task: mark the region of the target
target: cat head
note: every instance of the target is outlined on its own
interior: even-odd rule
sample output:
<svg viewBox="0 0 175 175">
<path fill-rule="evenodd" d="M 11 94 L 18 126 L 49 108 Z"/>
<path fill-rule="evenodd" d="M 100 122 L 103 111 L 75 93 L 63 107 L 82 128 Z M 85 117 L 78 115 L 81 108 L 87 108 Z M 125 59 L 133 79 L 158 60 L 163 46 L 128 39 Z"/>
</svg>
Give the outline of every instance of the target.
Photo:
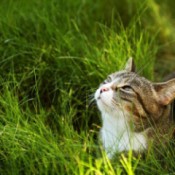
<svg viewBox="0 0 175 175">
<path fill-rule="evenodd" d="M 154 83 L 141 76 L 136 73 L 135 68 L 134 62 L 131 57 L 126 64 L 124 70 L 119 71 L 111 74 L 107 78 L 98 88 L 95 93 L 95 99 L 97 103 L 98 108 L 102 113 L 117 114 L 117 112 L 122 110 L 125 113 L 131 113 L 137 118 L 145 118 L 149 116 L 154 119 L 158 119 L 164 114 L 166 110 L 168 105 L 174 100 L 175 96 L 175 79 L 170 80 L 166 82 L 160 83 Z"/>
</svg>

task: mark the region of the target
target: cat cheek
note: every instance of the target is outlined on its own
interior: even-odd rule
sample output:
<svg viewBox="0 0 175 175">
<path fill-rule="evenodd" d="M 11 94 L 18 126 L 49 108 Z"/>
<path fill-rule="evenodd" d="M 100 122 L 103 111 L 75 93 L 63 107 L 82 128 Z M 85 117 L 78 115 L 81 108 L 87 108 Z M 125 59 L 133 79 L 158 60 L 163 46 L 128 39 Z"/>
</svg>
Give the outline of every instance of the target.
<svg viewBox="0 0 175 175">
<path fill-rule="evenodd" d="M 96 101 L 99 99 L 100 95 L 100 89 L 97 89 L 95 93 L 94 97 Z"/>
<path fill-rule="evenodd" d="M 102 101 L 110 107 L 112 103 L 112 99 L 113 95 L 112 91 L 107 91 L 109 92 L 106 92 L 102 94 L 101 93 L 101 97 Z"/>
<path fill-rule="evenodd" d="M 105 107 L 101 100 L 98 100 L 97 103 L 98 108 L 101 112 L 105 111 Z"/>
</svg>

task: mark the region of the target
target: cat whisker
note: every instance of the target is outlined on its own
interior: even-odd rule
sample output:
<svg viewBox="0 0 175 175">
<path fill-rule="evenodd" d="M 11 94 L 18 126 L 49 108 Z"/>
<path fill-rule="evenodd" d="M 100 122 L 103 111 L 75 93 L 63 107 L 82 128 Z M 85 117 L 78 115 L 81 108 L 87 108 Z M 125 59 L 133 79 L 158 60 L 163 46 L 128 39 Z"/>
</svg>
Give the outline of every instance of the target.
<svg viewBox="0 0 175 175">
<path fill-rule="evenodd" d="M 94 92 L 91 88 L 89 91 L 88 89 L 83 99 L 83 101 L 81 101 L 84 105 L 85 103 L 87 107 L 89 107 L 95 104 L 94 93 Z M 92 92 L 93 92 L 93 93 L 92 94 Z M 89 94 L 90 94 L 90 95 L 89 96 Z"/>
<path fill-rule="evenodd" d="M 94 99 L 94 93 L 93 93 L 88 96 L 90 100 L 93 99 Z"/>
<path fill-rule="evenodd" d="M 88 106 L 89 107 L 94 106 L 96 104 L 95 99 L 91 99 L 93 100 L 89 101 Z"/>
<path fill-rule="evenodd" d="M 95 103 L 94 93 L 93 93 L 89 95 L 88 106 L 89 107 L 93 106 L 96 102 Z"/>
</svg>

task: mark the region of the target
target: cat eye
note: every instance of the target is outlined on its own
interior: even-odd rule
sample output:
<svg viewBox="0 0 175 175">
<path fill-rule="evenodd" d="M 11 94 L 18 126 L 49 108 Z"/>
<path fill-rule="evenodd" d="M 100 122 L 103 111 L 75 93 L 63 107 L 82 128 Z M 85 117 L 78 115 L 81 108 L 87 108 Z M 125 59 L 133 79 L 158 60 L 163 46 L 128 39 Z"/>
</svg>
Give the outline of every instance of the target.
<svg viewBox="0 0 175 175">
<path fill-rule="evenodd" d="M 128 86 L 124 86 L 120 88 L 121 90 L 128 91 L 132 91 L 132 88 L 131 87 L 127 85 Z"/>
</svg>

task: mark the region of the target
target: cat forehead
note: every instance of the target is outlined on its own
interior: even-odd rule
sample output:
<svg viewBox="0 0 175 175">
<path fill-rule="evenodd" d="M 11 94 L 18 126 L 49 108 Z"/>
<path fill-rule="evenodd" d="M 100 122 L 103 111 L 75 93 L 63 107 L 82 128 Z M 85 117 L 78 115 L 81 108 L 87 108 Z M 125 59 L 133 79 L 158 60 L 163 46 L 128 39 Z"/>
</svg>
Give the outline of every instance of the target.
<svg viewBox="0 0 175 175">
<path fill-rule="evenodd" d="M 113 80 L 111 81 L 131 81 L 132 77 L 133 79 L 136 78 L 138 75 L 136 73 L 132 72 L 123 71 L 120 71 L 113 73 L 108 76 Z"/>
<path fill-rule="evenodd" d="M 137 74 L 133 72 L 123 71 L 118 71 L 116 72 L 115 72 L 109 75 L 111 78 L 115 79 L 119 78 L 117 79 L 121 78 L 125 78 L 130 77 L 134 75 L 138 75 Z"/>
<path fill-rule="evenodd" d="M 120 71 L 113 73 L 109 75 L 110 79 L 115 82 L 118 83 L 126 83 L 138 85 L 143 85 L 144 83 L 144 85 L 148 84 L 146 85 L 150 84 L 149 80 L 145 79 L 145 78 L 140 76 L 134 72 L 123 71 Z"/>
</svg>

